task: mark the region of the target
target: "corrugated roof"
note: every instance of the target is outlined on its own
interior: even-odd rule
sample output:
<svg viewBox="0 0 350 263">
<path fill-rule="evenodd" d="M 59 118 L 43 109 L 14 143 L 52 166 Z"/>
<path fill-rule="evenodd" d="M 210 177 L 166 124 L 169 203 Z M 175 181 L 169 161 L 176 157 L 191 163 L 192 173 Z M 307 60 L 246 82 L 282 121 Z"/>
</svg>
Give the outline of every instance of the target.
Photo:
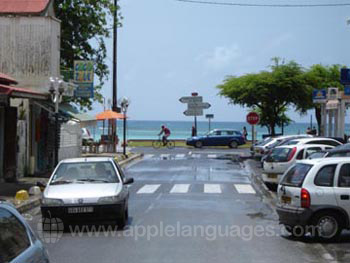
<svg viewBox="0 0 350 263">
<path fill-rule="evenodd" d="M 0 0 L 0 14 L 39 14 L 45 11 L 45 10 L 50 2 L 50 0 Z"/>
<path fill-rule="evenodd" d="M 18 84 L 18 82 L 16 80 L 9 76 L 5 74 L 0 72 L 0 84 L 6 84 L 4 85 L 14 84 Z"/>
</svg>

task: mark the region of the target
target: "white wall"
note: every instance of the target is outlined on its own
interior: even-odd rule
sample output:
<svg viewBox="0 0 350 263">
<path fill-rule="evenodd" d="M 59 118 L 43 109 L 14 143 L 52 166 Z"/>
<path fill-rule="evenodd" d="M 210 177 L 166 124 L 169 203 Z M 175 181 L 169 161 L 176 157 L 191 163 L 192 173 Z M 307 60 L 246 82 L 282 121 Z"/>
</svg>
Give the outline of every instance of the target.
<svg viewBox="0 0 350 263">
<path fill-rule="evenodd" d="M 82 134 L 80 126 L 80 124 L 76 122 L 70 121 L 66 123 L 61 125 L 61 136 L 59 154 L 59 161 L 69 158 L 74 158 L 81 157 L 82 149 Z"/>
</svg>

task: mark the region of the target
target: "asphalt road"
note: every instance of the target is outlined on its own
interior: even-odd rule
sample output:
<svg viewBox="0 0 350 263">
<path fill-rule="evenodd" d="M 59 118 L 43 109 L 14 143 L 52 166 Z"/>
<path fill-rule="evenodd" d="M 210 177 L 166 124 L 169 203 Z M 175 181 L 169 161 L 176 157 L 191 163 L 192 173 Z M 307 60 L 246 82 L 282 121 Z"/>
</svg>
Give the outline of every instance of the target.
<svg viewBox="0 0 350 263">
<path fill-rule="evenodd" d="M 339 252 L 339 258 L 328 251 L 324 245 L 307 240 L 296 240 L 289 237 L 278 224 L 277 217 L 268 200 L 261 195 L 259 187 L 251 183 L 250 176 L 244 164 L 238 161 L 237 155 L 244 155 L 244 151 L 220 149 L 221 150 L 210 149 L 194 150 L 181 148 L 170 150 L 139 149 L 145 152 L 145 157 L 126 168 L 126 176 L 135 178 L 135 182 L 130 188 L 129 212 L 130 216 L 129 225 L 123 232 L 110 229 L 78 233 L 64 233 L 46 240 L 46 245 L 53 263 L 105 263 L 126 262 L 131 263 L 148 262 L 152 263 L 163 262 L 189 262 L 193 263 L 214 262 L 331 262 L 336 260 L 348 262 L 348 254 Z M 41 216 L 37 214 L 33 217 L 28 216 L 31 225 L 36 229 Z M 349 243 L 339 244 L 346 247 Z M 338 244 L 329 244 L 335 248 Z"/>
</svg>

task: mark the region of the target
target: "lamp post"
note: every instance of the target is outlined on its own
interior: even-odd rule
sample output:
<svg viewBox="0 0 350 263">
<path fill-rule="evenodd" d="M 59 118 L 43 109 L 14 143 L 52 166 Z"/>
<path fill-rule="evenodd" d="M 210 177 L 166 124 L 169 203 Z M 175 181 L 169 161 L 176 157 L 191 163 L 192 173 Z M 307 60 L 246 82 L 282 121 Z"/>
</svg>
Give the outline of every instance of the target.
<svg viewBox="0 0 350 263">
<path fill-rule="evenodd" d="M 54 162 L 56 166 L 58 163 L 58 157 L 59 143 L 60 141 L 58 129 L 59 129 L 58 121 L 58 117 L 59 105 L 62 101 L 64 90 L 65 92 L 63 81 L 62 79 L 51 77 L 50 80 L 50 87 L 49 91 L 51 95 L 51 99 L 52 101 L 55 105 L 55 129 L 56 133 L 55 140 L 55 145 Z"/>
<path fill-rule="evenodd" d="M 124 96 L 120 102 L 121 109 L 124 115 L 123 124 L 123 154 L 126 155 L 126 116 L 127 110 L 129 106 L 130 103 L 129 100 L 125 97 Z"/>
</svg>

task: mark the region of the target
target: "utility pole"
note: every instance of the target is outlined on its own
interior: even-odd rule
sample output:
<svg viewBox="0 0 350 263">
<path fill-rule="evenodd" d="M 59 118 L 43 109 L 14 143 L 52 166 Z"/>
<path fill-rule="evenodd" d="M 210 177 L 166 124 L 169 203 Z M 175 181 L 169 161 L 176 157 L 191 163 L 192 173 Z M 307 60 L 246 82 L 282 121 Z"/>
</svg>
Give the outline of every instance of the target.
<svg viewBox="0 0 350 263">
<path fill-rule="evenodd" d="M 118 112 L 117 99 L 117 29 L 118 25 L 117 10 L 118 5 L 117 4 L 117 0 L 114 0 L 114 8 L 115 6 L 114 15 L 113 36 L 113 86 L 112 88 L 113 92 L 112 105 L 112 109 L 114 112 Z M 117 121 L 115 120 L 111 120 L 112 122 L 112 136 L 113 152 L 117 151 L 116 146 L 118 142 L 117 135 Z"/>
</svg>

